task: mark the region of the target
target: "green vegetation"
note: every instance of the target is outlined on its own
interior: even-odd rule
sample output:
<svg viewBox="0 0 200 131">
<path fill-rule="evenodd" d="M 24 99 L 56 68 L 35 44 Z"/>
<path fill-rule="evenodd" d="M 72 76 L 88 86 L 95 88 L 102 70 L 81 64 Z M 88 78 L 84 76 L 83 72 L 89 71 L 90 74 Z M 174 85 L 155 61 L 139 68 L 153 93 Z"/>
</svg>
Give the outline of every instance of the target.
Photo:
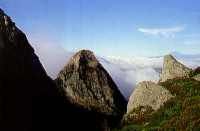
<svg viewBox="0 0 200 131">
<path fill-rule="evenodd" d="M 167 101 L 159 110 L 155 111 L 155 112 L 150 109 L 145 107 L 141 107 L 133 110 L 130 114 L 125 115 L 125 116 L 122 128 L 117 130 L 116 129 L 113 131 L 164 131 L 168 130 L 173 131 L 199 131 L 200 129 L 200 82 L 192 79 L 183 78 L 185 79 L 177 79 L 169 80 L 165 82 L 159 84 L 163 86 L 171 92 L 174 96 L 174 97 Z M 146 110 L 143 109 L 145 108 Z"/>
<path fill-rule="evenodd" d="M 145 106 L 140 106 L 140 107 L 133 109 L 132 112 L 129 113 L 124 116 L 123 125 L 128 125 L 133 123 L 136 124 L 144 124 L 149 121 L 151 115 L 153 111 L 153 109 L 149 106 L 147 106 L 143 107 Z"/>
</svg>

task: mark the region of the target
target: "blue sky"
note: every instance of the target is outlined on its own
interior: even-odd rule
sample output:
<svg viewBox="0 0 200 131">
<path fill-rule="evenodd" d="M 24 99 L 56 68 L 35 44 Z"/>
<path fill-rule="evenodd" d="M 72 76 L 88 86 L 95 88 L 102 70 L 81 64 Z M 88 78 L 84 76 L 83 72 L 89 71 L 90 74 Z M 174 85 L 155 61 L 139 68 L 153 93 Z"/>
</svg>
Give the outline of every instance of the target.
<svg viewBox="0 0 200 131">
<path fill-rule="evenodd" d="M 0 6 L 16 23 L 27 35 L 31 43 L 35 42 L 41 44 L 48 43 L 57 45 L 62 47 L 69 51 L 76 51 L 83 48 L 92 50 L 98 55 L 123 57 L 142 56 L 154 56 L 161 55 L 176 51 L 187 54 L 195 54 L 200 53 L 200 0 L 42 0 L 0 0 Z"/>
</svg>

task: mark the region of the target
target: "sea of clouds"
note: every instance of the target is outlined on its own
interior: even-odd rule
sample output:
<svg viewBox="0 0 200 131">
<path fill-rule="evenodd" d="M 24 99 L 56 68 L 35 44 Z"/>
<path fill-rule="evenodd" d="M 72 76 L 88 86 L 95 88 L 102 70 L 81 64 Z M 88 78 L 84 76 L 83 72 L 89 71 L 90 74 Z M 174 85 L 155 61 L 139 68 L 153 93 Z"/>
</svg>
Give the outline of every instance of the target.
<svg viewBox="0 0 200 131">
<path fill-rule="evenodd" d="M 142 81 L 148 81 L 150 80 L 156 82 L 159 80 L 159 73 L 161 69 L 161 63 L 162 59 L 163 58 L 159 59 L 160 63 L 157 63 L 157 59 L 156 61 L 152 61 L 146 60 L 143 58 L 141 58 L 139 62 L 138 58 L 137 60 L 126 60 L 122 59 L 106 58 L 99 58 L 99 60 L 100 62 L 109 73 L 110 74 L 124 96 L 128 99 L 128 98 L 137 84 Z"/>
<path fill-rule="evenodd" d="M 124 96 L 128 99 L 134 89 L 139 82 L 144 81 L 152 81 L 156 82 L 159 80 L 159 76 L 161 72 L 163 62 L 163 58 L 162 56 L 158 57 L 142 57 L 122 58 L 104 57 L 100 57 L 98 56 L 97 58 L 111 76 L 117 85 Z M 43 44 L 41 45 L 32 45 L 35 49 L 35 51 L 47 72 L 49 76 L 50 76 L 54 79 L 55 79 L 60 70 L 66 65 L 70 58 L 74 53 L 73 52 L 69 52 L 63 49 L 62 47 L 53 45 L 54 44 Z M 200 66 L 200 55 L 185 55 L 175 52 L 173 53 L 172 53 L 178 60 L 189 67 L 194 68 L 196 68 L 199 64 Z"/>
</svg>

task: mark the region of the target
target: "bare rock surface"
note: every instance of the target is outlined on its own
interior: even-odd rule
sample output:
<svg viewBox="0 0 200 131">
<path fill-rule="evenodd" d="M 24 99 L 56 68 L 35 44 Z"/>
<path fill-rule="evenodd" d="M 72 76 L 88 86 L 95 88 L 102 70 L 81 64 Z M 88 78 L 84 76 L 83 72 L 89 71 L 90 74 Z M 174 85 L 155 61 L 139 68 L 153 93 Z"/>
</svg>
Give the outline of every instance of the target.
<svg viewBox="0 0 200 131">
<path fill-rule="evenodd" d="M 127 108 L 127 113 L 131 112 L 133 109 L 142 106 L 148 106 L 155 110 L 159 109 L 161 105 L 162 105 L 173 96 L 171 94 L 168 90 L 161 86 L 149 81 L 145 81 L 140 83 L 139 83 L 136 87 L 129 99 L 128 105 Z"/>
<path fill-rule="evenodd" d="M 189 68 L 184 65 L 176 60 L 172 55 L 166 55 L 165 57 L 164 55 L 164 60 L 162 72 L 160 78 L 160 82 L 163 82 L 169 79 L 177 78 L 186 77 L 186 78 L 189 77 L 189 76 L 191 72 L 193 70 Z"/>
<path fill-rule="evenodd" d="M 123 114 L 123 113 L 126 109 L 126 101 L 118 89 L 118 88 L 110 76 L 107 72 L 99 62 L 91 51 L 87 50 L 81 50 L 75 54 L 64 68 L 59 74 L 57 79 L 56 80 L 58 87 L 64 90 L 67 99 L 68 99 L 73 103 L 82 107 L 86 109 L 104 114 L 109 115 L 116 115 Z"/>
<path fill-rule="evenodd" d="M 5 14 L 3 10 L 0 9 L 0 131 L 49 131 L 47 130 L 56 131 L 64 131 L 69 130 L 78 131 L 82 130 L 87 131 L 108 131 L 107 124 L 108 117 L 107 119 L 106 116 L 98 114 L 75 106 L 70 103 L 66 98 L 63 91 L 58 89 L 54 82 L 47 74 L 30 44 L 27 39 L 25 35 L 15 24 L 10 17 Z"/>
</svg>

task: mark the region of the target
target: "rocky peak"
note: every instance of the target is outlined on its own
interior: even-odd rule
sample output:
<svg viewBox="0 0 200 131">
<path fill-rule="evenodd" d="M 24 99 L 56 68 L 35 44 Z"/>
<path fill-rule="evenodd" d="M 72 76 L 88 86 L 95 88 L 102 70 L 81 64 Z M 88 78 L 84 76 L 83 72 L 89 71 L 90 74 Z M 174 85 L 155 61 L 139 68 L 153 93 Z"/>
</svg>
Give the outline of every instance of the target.
<svg viewBox="0 0 200 131">
<path fill-rule="evenodd" d="M 97 115 L 92 112 L 86 111 L 81 108 L 78 108 L 68 102 L 65 98 L 62 91 L 58 90 L 53 80 L 48 77 L 43 67 L 33 49 L 29 43 L 25 35 L 21 30 L 16 27 L 14 23 L 9 16 L 7 16 L 0 8 L 0 131 L 27 131 L 50 130 L 56 131 L 59 130 L 67 130 L 71 129 L 75 131 L 81 127 L 82 130 L 89 130 L 102 131 L 101 126 L 103 119 L 98 117 L 100 119 L 95 119 Z"/>
<path fill-rule="evenodd" d="M 98 64 L 98 61 L 94 55 L 92 51 L 86 50 L 82 50 L 78 52 L 70 59 L 70 60 L 68 64 L 71 65 L 75 65 L 77 69 L 78 67 L 79 69 L 79 66 L 83 64 L 87 64 L 88 66 L 92 68 L 96 68 Z"/>
<path fill-rule="evenodd" d="M 162 104 L 163 106 L 164 102 L 165 102 L 172 97 L 171 93 L 168 90 L 161 86 L 154 83 L 155 82 L 147 81 L 143 81 L 138 84 L 129 99 L 129 100 L 127 108 L 127 113 L 131 112 L 133 109 L 142 106 L 148 106 L 155 110 L 159 109 Z"/>
<path fill-rule="evenodd" d="M 92 52 L 88 50 L 81 50 L 75 54 L 64 68 L 59 74 L 57 79 L 56 79 L 58 86 L 59 87 L 65 91 L 65 94 L 67 98 L 68 99 L 73 103 L 82 107 L 86 109 L 108 115 L 116 115 L 123 114 L 126 108 L 126 101 L 118 89 L 118 88 L 110 76 L 100 63 L 98 61 Z"/>
<path fill-rule="evenodd" d="M 80 129 L 87 130 L 103 131 L 107 129 L 105 116 L 84 109 L 76 106 L 66 99 L 63 90 L 59 90 L 52 79 L 48 77 L 34 50 L 29 43 L 24 33 L 16 27 L 14 22 L 0 9 L 0 131 L 16 131 L 55 130 L 67 130 L 71 129 L 75 131 Z M 83 55 L 81 54 L 74 57 L 76 62 L 70 66 L 69 75 L 65 75 L 68 77 L 72 76 L 72 81 L 76 82 L 80 77 L 80 84 L 82 81 L 90 84 L 90 80 L 94 80 L 91 78 L 84 81 L 85 75 L 80 75 L 75 71 L 80 70 L 84 73 L 87 64 L 82 63 L 93 60 L 93 58 L 88 55 Z M 113 103 L 120 106 L 124 104 L 117 103 L 118 98 L 124 98 L 118 93 L 113 93 L 111 90 L 110 94 L 113 94 L 115 100 Z M 71 88 L 74 90 L 78 89 L 76 96 L 86 95 L 85 98 L 91 95 L 80 90 L 83 88 Z M 99 99 L 99 101 L 104 101 L 104 103 L 112 103 L 113 98 L 109 100 L 105 99 Z M 101 109 L 106 111 L 107 107 L 110 109 L 116 109 L 109 106 Z M 84 54 L 90 53 L 87 51 L 80 51 Z M 107 99 L 109 94 L 103 93 Z M 101 98 L 101 97 L 95 94 L 95 98 Z M 88 67 L 95 67 L 93 63 Z M 69 83 L 74 85 L 79 84 L 78 82 L 76 83 Z M 101 94 L 102 89 L 96 94 Z M 123 112 L 121 107 L 118 112 Z M 76 65 L 85 65 L 83 66 L 74 66 Z M 95 91 L 92 89 L 88 89 L 92 91 Z M 89 104 L 91 101 L 87 100 Z M 105 79 L 101 79 L 101 82 Z M 81 92 L 81 95 L 77 94 Z M 97 103 L 93 103 L 94 106 Z M 74 77 L 78 75 L 78 77 Z M 89 57 L 82 57 L 87 56 Z"/>
<path fill-rule="evenodd" d="M 169 79 L 171 79 L 179 77 L 189 77 L 190 74 L 192 70 L 176 60 L 172 55 L 166 55 L 165 57 L 164 55 L 164 60 L 163 67 L 161 75 L 160 82 L 163 82 Z"/>
<path fill-rule="evenodd" d="M 172 56 L 174 55 L 169 54 L 167 55 L 166 56 L 165 54 L 164 59 L 169 60 L 178 61 Z"/>
<path fill-rule="evenodd" d="M 1 35 L 7 36 L 9 41 L 10 42 L 14 44 L 14 42 L 15 44 L 17 39 L 16 36 L 17 36 L 21 33 L 23 33 L 16 27 L 14 22 L 12 22 L 11 18 L 5 14 L 3 10 L 0 10 L 0 25 Z"/>
</svg>

